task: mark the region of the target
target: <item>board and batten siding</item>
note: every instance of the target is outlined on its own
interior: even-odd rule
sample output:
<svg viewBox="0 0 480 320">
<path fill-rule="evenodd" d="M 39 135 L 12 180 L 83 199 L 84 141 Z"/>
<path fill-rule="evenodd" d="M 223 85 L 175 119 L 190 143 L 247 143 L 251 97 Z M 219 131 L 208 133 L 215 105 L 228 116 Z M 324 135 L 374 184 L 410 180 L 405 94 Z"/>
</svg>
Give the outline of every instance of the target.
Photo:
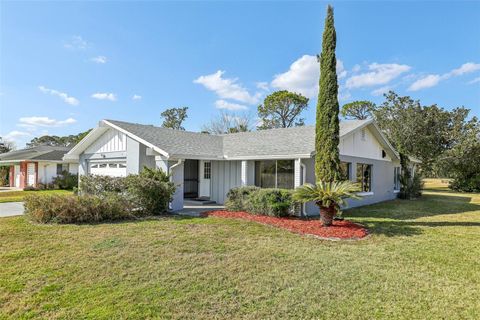
<svg viewBox="0 0 480 320">
<path fill-rule="evenodd" d="M 111 152 L 126 151 L 127 139 L 125 134 L 118 131 L 114 129 L 109 129 L 86 149 L 85 152 L 87 154 L 104 153 Z"/>
<path fill-rule="evenodd" d="M 211 200 L 215 201 L 219 204 L 224 204 L 226 199 L 226 195 L 231 188 L 237 187 L 241 186 L 241 161 L 211 161 L 211 168 L 212 172 L 211 177 Z"/>
</svg>

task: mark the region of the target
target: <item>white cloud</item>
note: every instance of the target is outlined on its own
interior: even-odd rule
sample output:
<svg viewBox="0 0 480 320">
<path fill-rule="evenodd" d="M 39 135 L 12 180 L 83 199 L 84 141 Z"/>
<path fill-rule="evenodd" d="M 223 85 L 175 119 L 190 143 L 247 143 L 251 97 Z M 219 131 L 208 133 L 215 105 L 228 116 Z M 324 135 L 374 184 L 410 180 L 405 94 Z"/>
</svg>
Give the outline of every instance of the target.
<svg viewBox="0 0 480 320">
<path fill-rule="evenodd" d="M 99 56 L 91 58 L 91 61 L 99 64 L 105 64 L 107 61 L 107 57 L 105 56 Z"/>
<path fill-rule="evenodd" d="M 2 137 L 5 141 L 18 141 L 18 139 L 21 139 L 27 137 L 32 136 L 31 133 L 14 130 L 15 131 L 12 131 Z"/>
<path fill-rule="evenodd" d="M 415 91 L 419 90 L 436 86 L 442 79 L 442 76 L 434 74 L 430 74 L 430 75 L 425 76 L 417 80 L 409 86 L 408 90 L 411 91 Z"/>
<path fill-rule="evenodd" d="M 352 68 L 352 72 L 356 72 L 355 73 L 360 71 L 361 70 L 361 66 L 358 64 L 357 64 Z"/>
<path fill-rule="evenodd" d="M 113 93 L 95 93 L 91 95 L 91 97 L 99 100 L 103 100 L 116 101 L 117 99 L 115 94 Z"/>
<path fill-rule="evenodd" d="M 253 95 L 249 93 L 247 89 L 242 86 L 241 84 L 237 83 L 238 79 L 236 78 L 222 78 L 225 71 L 219 70 L 212 74 L 199 77 L 192 82 L 203 85 L 207 89 L 216 93 L 220 98 L 225 99 L 230 99 L 249 104 L 254 104 L 258 103 L 261 95 L 259 92 Z"/>
<path fill-rule="evenodd" d="M 257 88 L 264 91 L 269 91 L 269 83 L 267 82 L 257 82 L 256 85 Z"/>
<path fill-rule="evenodd" d="M 403 73 L 408 71 L 412 68 L 408 65 L 394 64 L 385 64 L 373 63 L 368 66 L 369 72 L 364 73 L 352 76 L 346 80 L 346 84 L 347 88 L 357 88 L 373 86 L 378 85 L 383 85 L 388 83 L 399 76 Z"/>
<path fill-rule="evenodd" d="M 141 100 L 142 98 L 142 96 L 140 95 L 135 94 L 132 96 L 132 100 L 137 101 L 137 100 Z"/>
<path fill-rule="evenodd" d="M 458 68 L 453 70 L 449 73 L 447 74 L 450 76 L 458 76 L 469 73 L 474 72 L 480 70 L 480 64 L 472 63 L 473 62 L 469 62 L 464 64 Z"/>
<path fill-rule="evenodd" d="M 480 70 L 480 64 L 469 62 L 462 65 L 458 68 L 454 69 L 449 72 L 445 73 L 442 75 L 436 74 L 432 74 L 424 76 L 412 83 L 408 89 L 410 91 L 415 91 L 436 86 L 442 81 L 448 79 L 452 77 L 460 76 L 465 74 L 474 72 Z"/>
<path fill-rule="evenodd" d="M 52 95 L 59 97 L 66 103 L 72 105 L 77 105 L 79 104 L 79 100 L 74 97 L 70 96 L 66 93 L 58 91 L 59 90 L 51 89 L 47 88 L 43 86 L 39 86 L 38 89 L 44 93 Z"/>
<path fill-rule="evenodd" d="M 73 36 L 69 42 L 65 44 L 64 45 L 65 48 L 70 49 L 85 50 L 88 46 L 89 45 L 87 41 L 85 41 L 81 36 L 75 35 L 77 36 Z"/>
<path fill-rule="evenodd" d="M 343 61 L 339 59 L 337 59 L 336 70 L 338 79 L 341 79 L 347 76 L 347 70 L 345 70 L 343 63 Z"/>
<path fill-rule="evenodd" d="M 232 111 L 245 110 L 247 109 L 247 107 L 243 105 L 229 102 L 224 100 L 217 100 L 215 103 L 216 108 L 220 109 L 224 109 Z"/>
<path fill-rule="evenodd" d="M 478 77 L 468 82 L 468 84 L 471 84 L 480 83 L 480 77 Z"/>
<path fill-rule="evenodd" d="M 382 95 L 392 89 L 392 87 L 390 86 L 385 86 L 378 88 L 372 91 L 371 94 L 374 96 L 378 96 Z"/>
<path fill-rule="evenodd" d="M 317 61 L 317 56 L 304 55 L 291 64 L 288 71 L 275 75 L 271 83 L 271 86 L 277 89 L 289 90 L 290 91 L 300 93 L 305 96 L 311 98 L 317 95 L 318 89 L 318 84 L 320 73 L 319 63 Z"/>
<path fill-rule="evenodd" d="M 34 126 L 49 127 L 54 127 L 72 124 L 76 122 L 76 120 L 72 118 L 68 118 L 64 120 L 58 120 L 45 117 L 31 116 L 33 117 L 23 117 L 19 119 L 20 125 L 21 126 L 30 127 Z"/>
</svg>

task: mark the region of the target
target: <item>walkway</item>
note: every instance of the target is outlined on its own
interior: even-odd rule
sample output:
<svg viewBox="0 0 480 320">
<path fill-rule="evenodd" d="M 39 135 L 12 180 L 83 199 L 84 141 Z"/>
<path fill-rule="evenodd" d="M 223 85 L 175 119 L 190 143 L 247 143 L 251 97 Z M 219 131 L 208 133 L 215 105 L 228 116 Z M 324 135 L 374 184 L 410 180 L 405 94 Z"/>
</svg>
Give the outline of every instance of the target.
<svg viewBox="0 0 480 320">
<path fill-rule="evenodd" d="M 217 210 L 221 210 L 225 208 L 223 207 L 225 206 L 214 203 L 205 203 L 200 201 L 186 200 L 184 202 L 184 208 L 181 210 L 174 212 L 174 214 L 189 216 L 197 217 L 201 216 L 201 213 L 208 211 Z"/>
<path fill-rule="evenodd" d="M 23 202 L 8 202 L 6 203 L 0 203 L 0 218 L 2 217 L 6 217 L 22 215 L 24 214 L 24 209 Z"/>
</svg>

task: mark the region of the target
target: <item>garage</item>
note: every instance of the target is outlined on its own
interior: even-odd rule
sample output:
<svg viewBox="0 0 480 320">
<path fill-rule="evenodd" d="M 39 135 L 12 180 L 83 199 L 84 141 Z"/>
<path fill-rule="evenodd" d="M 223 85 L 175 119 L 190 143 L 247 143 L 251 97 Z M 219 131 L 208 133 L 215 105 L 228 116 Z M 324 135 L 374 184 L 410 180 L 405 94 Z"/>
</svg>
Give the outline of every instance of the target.
<svg viewBox="0 0 480 320">
<path fill-rule="evenodd" d="M 117 177 L 124 177 L 127 175 L 126 162 L 92 162 L 89 166 L 89 173 L 93 175 L 101 175 Z"/>
</svg>

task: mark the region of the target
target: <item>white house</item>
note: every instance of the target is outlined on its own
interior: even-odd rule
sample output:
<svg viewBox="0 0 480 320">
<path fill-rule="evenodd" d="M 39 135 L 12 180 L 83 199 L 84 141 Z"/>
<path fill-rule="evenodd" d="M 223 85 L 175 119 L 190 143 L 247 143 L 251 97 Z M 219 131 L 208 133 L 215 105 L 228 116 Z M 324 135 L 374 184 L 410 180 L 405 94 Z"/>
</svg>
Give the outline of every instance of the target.
<svg viewBox="0 0 480 320">
<path fill-rule="evenodd" d="M 64 156 L 65 161 L 79 161 L 79 175 L 94 174 L 121 176 L 138 173 L 144 166 L 160 168 L 170 173 L 173 181 L 178 186 L 171 206 L 173 210 L 181 210 L 186 198 L 207 198 L 220 204 L 224 203 L 228 191 L 233 187 L 251 185 L 262 187 L 285 188 L 292 189 L 306 183 L 315 183 L 314 166 L 315 142 L 315 127 L 309 126 L 220 135 L 214 135 L 169 129 L 146 125 L 110 120 L 101 120 L 98 126 Z M 339 147 L 342 170 L 346 178 L 361 183 L 363 199 L 350 202 L 351 207 L 393 199 L 400 188 L 398 177 L 400 171 L 399 156 L 381 132 L 373 120 L 363 120 L 341 121 L 340 126 L 340 143 Z M 319 214 L 314 204 L 307 204 L 303 209 L 305 214 Z"/>
</svg>

